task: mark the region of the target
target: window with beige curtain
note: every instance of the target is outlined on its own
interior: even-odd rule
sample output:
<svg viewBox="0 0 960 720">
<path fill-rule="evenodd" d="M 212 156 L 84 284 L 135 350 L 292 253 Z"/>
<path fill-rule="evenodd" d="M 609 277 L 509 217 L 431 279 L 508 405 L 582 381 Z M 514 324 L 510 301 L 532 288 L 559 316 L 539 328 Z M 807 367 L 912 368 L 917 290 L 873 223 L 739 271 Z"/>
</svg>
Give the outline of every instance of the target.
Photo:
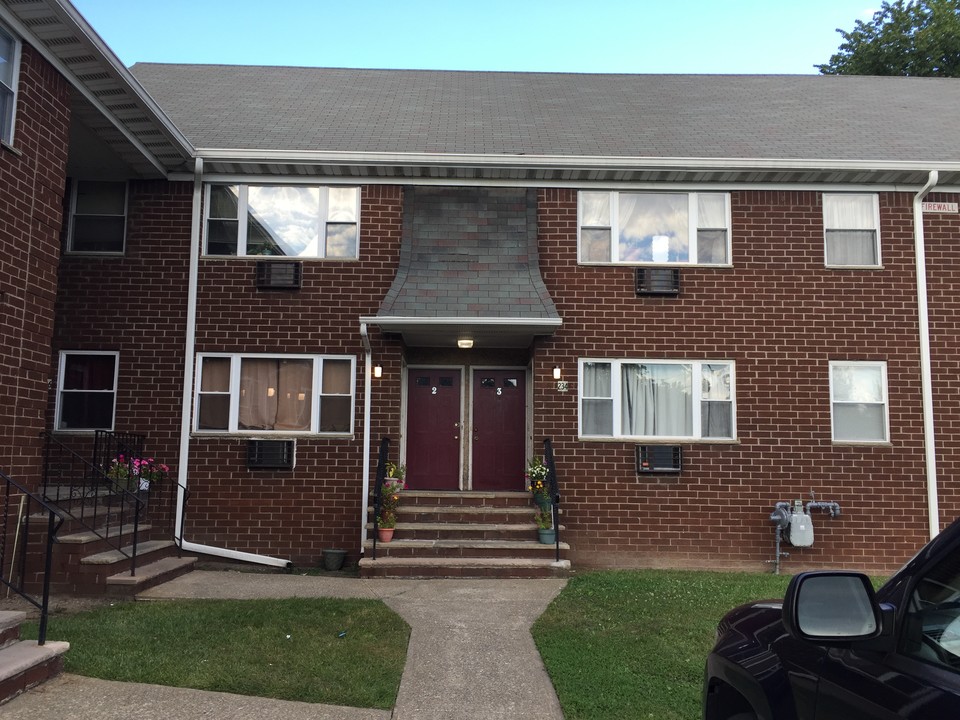
<svg viewBox="0 0 960 720">
<path fill-rule="evenodd" d="M 195 427 L 196 431 L 350 433 L 352 429 L 354 406 L 354 380 L 355 366 L 353 357 L 228 355 L 200 355 L 199 361 Z"/>
<path fill-rule="evenodd" d="M 313 364 L 311 360 L 289 360 L 270 358 L 242 358 L 240 368 L 240 388 L 238 430 L 271 430 L 310 431 L 311 425 Z"/>
</svg>

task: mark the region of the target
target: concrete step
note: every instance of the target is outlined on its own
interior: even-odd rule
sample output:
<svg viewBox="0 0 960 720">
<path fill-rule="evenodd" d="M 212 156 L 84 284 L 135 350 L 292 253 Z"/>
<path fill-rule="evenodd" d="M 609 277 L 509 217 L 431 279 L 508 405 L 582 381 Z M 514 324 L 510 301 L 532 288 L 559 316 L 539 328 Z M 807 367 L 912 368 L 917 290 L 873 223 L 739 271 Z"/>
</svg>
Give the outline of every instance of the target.
<svg viewBox="0 0 960 720">
<path fill-rule="evenodd" d="M 69 648 L 69 643 L 63 642 L 48 641 L 41 647 L 34 641 L 19 640 L 21 624 L 27 616 L 24 612 L 0 612 L 0 637 L 4 638 L 0 644 L 0 705 L 27 690 L 61 673 L 63 668 L 63 655 Z"/>
<path fill-rule="evenodd" d="M 129 545 L 119 550 L 111 550 L 87 556 L 81 559 L 81 565 L 108 565 L 121 562 L 128 562 L 133 553 L 133 546 Z M 138 559 L 149 553 L 176 546 L 173 540 L 148 540 L 138 543 L 137 550 Z"/>
<path fill-rule="evenodd" d="M 433 491 L 405 490 L 401 495 L 400 507 L 451 506 L 519 507 L 531 506 L 531 495 L 527 492 L 496 492 L 474 491 Z"/>
<path fill-rule="evenodd" d="M 130 596 L 187 573 L 192 570 L 197 561 L 197 557 L 166 557 L 146 564 L 137 568 L 136 575 L 132 576 L 127 572 L 117 573 L 106 578 L 107 593 L 116 596 Z"/>
<path fill-rule="evenodd" d="M 502 558 L 423 558 L 384 557 L 376 559 L 364 558 L 360 561 L 360 577 L 447 578 L 530 578 L 565 577 L 569 575 L 570 564 L 567 560 L 555 561 L 551 559 Z"/>
<path fill-rule="evenodd" d="M 505 524 L 531 522 L 535 510 L 532 506 L 500 507 L 451 505 L 439 506 L 415 506 L 409 507 L 401 504 L 398 510 L 398 520 L 410 522 Z"/>
<path fill-rule="evenodd" d="M 469 557 L 478 558 L 543 558 L 552 557 L 556 549 L 556 544 L 543 544 L 535 540 L 435 540 L 399 539 L 395 538 L 388 543 L 378 542 L 376 546 L 378 558 L 384 557 L 465 558 Z M 372 537 L 363 543 L 367 558 L 372 555 L 373 549 Z M 559 546 L 562 552 L 568 551 L 570 546 L 562 541 Z"/>
<path fill-rule="evenodd" d="M 96 542 L 105 538 L 112 538 L 133 533 L 133 524 L 126 524 L 122 526 L 102 527 L 92 530 L 84 530 L 66 535 L 57 535 L 57 542 L 64 544 L 84 544 Z M 152 530 L 153 526 L 149 524 L 140 524 L 138 527 L 138 533 L 145 533 Z"/>
</svg>

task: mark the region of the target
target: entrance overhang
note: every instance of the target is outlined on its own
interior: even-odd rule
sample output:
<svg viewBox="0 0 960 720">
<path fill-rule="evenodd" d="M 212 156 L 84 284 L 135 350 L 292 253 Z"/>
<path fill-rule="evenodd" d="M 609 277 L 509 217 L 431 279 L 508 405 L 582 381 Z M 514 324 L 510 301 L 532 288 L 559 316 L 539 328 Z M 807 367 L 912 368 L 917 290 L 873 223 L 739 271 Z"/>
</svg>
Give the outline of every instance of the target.
<svg viewBox="0 0 960 720">
<path fill-rule="evenodd" d="M 467 347 L 480 348 L 525 348 L 531 345 L 535 337 L 552 335 L 562 324 L 561 318 L 507 317 L 417 317 L 387 316 L 369 316 L 360 318 L 360 323 L 379 326 L 382 331 L 401 335 L 406 345 L 412 347 L 458 347 L 469 341 Z"/>
</svg>

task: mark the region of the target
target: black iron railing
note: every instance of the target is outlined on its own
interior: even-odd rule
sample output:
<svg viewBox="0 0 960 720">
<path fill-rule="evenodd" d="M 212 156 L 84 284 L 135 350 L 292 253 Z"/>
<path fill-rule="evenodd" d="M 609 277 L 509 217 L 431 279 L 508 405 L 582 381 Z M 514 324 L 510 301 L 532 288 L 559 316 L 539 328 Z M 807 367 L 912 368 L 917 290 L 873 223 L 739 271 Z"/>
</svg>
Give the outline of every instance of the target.
<svg viewBox="0 0 960 720">
<path fill-rule="evenodd" d="M 120 442 L 110 446 L 111 440 L 104 440 L 104 447 L 96 451 L 96 463 L 90 462 L 49 433 L 43 433 L 45 442 L 42 496 L 44 500 L 75 520 L 130 560 L 130 575 L 135 575 L 140 522 L 146 518 L 147 499 L 160 483 L 144 482 L 144 477 L 157 477 L 162 474 L 154 463 L 143 464 L 142 458 L 132 453 L 137 449 Z M 131 539 L 130 547 L 125 547 L 125 539 L 128 535 Z"/>
<path fill-rule="evenodd" d="M 559 515 L 560 497 L 559 486 L 554 456 L 552 443 L 551 439 L 544 439 L 544 463 L 547 468 L 547 484 L 551 503 L 552 519 L 553 527 L 555 531 L 556 561 L 560 562 L 560 530 Z"/>
<path fill-rule="evenodd" d="M 387 468 L 390 440 L 389 438 L 384 437 L 381 441 L 379 449 L 376 476 L 374 486 L 371 491 L 371 495 L 373 511 L 373 536 L 372 559 L 376 560 L 377 554 L 377 543 L 379 527 L 379 521 L 382 508 L 383 492 L 383 487 L 387 472 Z"/>
<path fill-rule="evenodd" d="M 13 480 L 1 471 L 0 480 L 3 484 L 2 513 L 0 520 L 0 584 L 7 588 L 6 595 L 13 591 L 40 610 L 38 644 L 43 646 L 46 637 L 49 603 L 52 550 L 55 537 L 63 522 L 54 507 Z M 43 569 L 39 574 L 35 569 L 41 562 Z"/>
</svg>

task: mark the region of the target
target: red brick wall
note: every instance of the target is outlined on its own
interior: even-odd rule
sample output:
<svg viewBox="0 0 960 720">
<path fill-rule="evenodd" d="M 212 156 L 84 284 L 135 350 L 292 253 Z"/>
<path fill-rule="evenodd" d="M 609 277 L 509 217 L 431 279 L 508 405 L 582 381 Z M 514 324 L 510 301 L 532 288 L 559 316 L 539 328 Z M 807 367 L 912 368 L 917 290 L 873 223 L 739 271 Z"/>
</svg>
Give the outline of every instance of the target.
<svg viewBox="0 0 960 720">
<path fill-rule="evenodd" d="M 777 501 L 816 499 L 841 503 L 840 518 L 815 513 L 816 541 L 812 549 L 787 548 L 784 572 L 804 567 L 855 566 L 886 573 L 896 568 L 927 537 L 926 504 L 910 193 L 880 194 L 883 270 L 825 270 L 823 263 L 822 218 L 819 192 L 732 192 L 733 268 L 684 268 L 679 298 L 636 298 L 633 268 L 576 265 L 576 191 L 540 190 L 539 229 L 542 273 L 565 323 L 553 338 L 539 341 L 534 356 L 536 442 L 552 436 L 560 466 L 567 534 L 577 564 L 770 569 L 775 539 L 768 516 Z M 355 560 L 359 541 L 362 476 L 363 350 L 357 317 L 375 314 L 396 270 L 401 238 L 402 187 L 369 185 L 362 192 L 360 261 L 305 261 L 303 287 L 299 292 L 265 292 L 254 289 L 254 259 L 201 259 L 196 351 L 350 354 L 357 358 L 356 420 L 353 438 L 300 438 L 294 471 L 252 471 L 246 468 L 244 438 L 194 435 L 189 460 L 190 503 L 185 536 L 191 541 L 314 563 L 324 547 L 344 547 Z M 65 257 L 56 348 L 121 350 L 118 429 L 145 432 L 154 454 L 175 466 L 181 393 L 191 190 L 189 184 L 133 183 L 127 256 L 121 259 Z M 633 443 L 577 440 L 577 359 L 587 357 L 715 358 L 736 360 L 738 442 L 685 444 L 683 474 L 637 479 Z M 927 218 L 943 518 L 955 516 L 960 508 L 954 487 L 960 426 L 949 404 L 957 389 L 956 302 L 951 270 L 956 265 L 958 217 L 942 215 Z M 888 362 L 891 444 L 882 446 L 837 446 L 831 441 L 828 362 L 846 359 Z M 373 384 L 372 462 L 380 436 L 399 437 L 401 344 L 370 327 L 375 362 L 385 371 Z M 570 392 L 558 393 L 551 373 L 559 363 Z"/>
<path fill-rule="evenodd" d="M 41 470 L 39 433 L 44 429 L 49 369 L 49 349 L 53 326 L 69 121 L 68 83 L 31 47 L 24 44 L 21 59 L 13 149 L 0 146 L 0 349 L 0 469 L 32 488 L 38 484 Z"/>
<path fill-rule="evenodd" d="M 360 261 L 304 261 L 302 289 L 296 292 L 258 291 L 254 286 L 255 259 L 201 259 L 196 351 L 343 354 L 356 357 L 356 400 L 353 438 L 298 438 L 294 471 L 251 470 L 246 467 L 246 438 L 196 436 L 191 443 L 190 472 L 191 499 L 187 538 L 195 542 L 293 559 L 297 564 L 317 563 L 323 548 L 346 548 L 355 561 L 358 557 L 362 501 L 364 356 L 358 317 L 375 315 L 395 273 L 400 246 L 402 195 L 400 187 L 374 186 L 362 190 Z M 375 468 L 377 444 L 382 435 L 398 437 L 400 357 L 396 342 L 386 347 L 377 328 L 369 329 L 376 362 L 384 367 L 383 377 L 373 383 L 372 463 Z"/>
<path fill-rule="evenodd" d="M 553 437 L 563 485 L 564 519 L 575 560 L 603 564 L 765 568 L 774 555 L 774 532 L 768 517 L 776 502 L 810 498 L 841 503 L 842 515 L 836 519 L 815 513 L 816 544 L 810 549 L 790 548 L 784 567 L 792 571 L 801 566 L 856 566 L 892 571 L 926 540 L 927 528 L 919 363 L 912 238 L 912 196 L 904 193 L 880 193 L 883 270 L 829 270 L 824 268 L 821 199 L 817 192 L 732 192 L 733 268 L 683 268 L 679 298 L 635 297 L 633 268 L 576 265 L 576 191 L 543 189 L 540 194 L 541 265 L 546 283 L 564 321 L 561 331 L 538 347 L 535 362 L 535 438 Z M 637 478 L 633 443 L 577 440 L 577 358 L 644 358 L 734 359 L 736 364 L 738 442 L 730 444 L 685 443 L 682 475 Z M 842 360 L 884 360 L 888 364 L 891 443 L 887 446 L 841 446 L 831 441 L 828 362 Z M 570 392 L 557 393 L 549 372 L 559 357 Z M 939 331 L 941 354 L 956 358 L 956 342 L 946 329 Z M 955 308 L 938 308 L 938 329 L 953 321 Z M 956 493 L 944 492 L 945 515 L 957 510 Z M 956 218 L 951 229 L 936 235 L 940 243 L 956 231 Z"/>
</svg>

